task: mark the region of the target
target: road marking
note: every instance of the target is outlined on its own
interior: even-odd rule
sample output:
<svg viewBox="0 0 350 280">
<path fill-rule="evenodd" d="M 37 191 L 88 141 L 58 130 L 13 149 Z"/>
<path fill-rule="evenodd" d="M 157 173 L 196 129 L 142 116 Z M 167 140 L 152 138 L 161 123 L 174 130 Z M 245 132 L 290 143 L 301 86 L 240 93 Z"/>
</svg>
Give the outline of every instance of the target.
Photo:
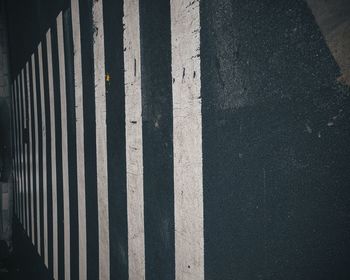
<svg viewBox="0 0 350 280">
<path fill-rule="evenodd" d="M 175 229 L 175 269 L 176 279 L 183 280 L 204 279 L 204 245 L 203 222 L 203 183 L 202 160 L 202 128 L 201 95 L 200 43 L 200 1 L 185 0 L 181 1 L 171 1 L 172 60 L 173 92 L 173 128 L 174 150 L 174 173 Z"/>
<path fill-rule="evenodd" d="M 42 132 L 42 161 L 43 169 L 42 167 L 43 177 L 43 189 L 42 187 L 43 195 L 43 211 L 44 237 L 43 235 L 44 241 L 44 261 L 47 268 L 48 266 L 48 228 L 47 221 L 48 223 L 47 216 L 47 158 L 46 135 L 46 121 L 45 98 L 44 82 L 43 75 L 43 63 L 42 59 L 43 55 L 42 46 L 39 42 L 38 50 L 39 70 L 39 74 L 40 92 L 41 100 Z"/>
<path fill-rule="evenodd" d="M 69 174 L 68 151 L 68 143 L 67 116 L 66 86 L 65 59 L 64 40 L 62 11 L 57 18 L 58 51 L 59 60 L 60 88 L 61 123 L 62 147 L 62 163 L 63 185 L 63 190 L 64 234 L 64 244 L 65 280 L 70 280 L 70 216 L 69 193 Z"/>
<path fill-rule="evenodd" d="M 93 40 L 94 62 L 95 84 L 96 139 L 96 154 L 97 176 L 98 213 L 99 253 L 99 276 L 100 280 L 108 280 L 110 273 L 109 244 L 109 223 L 108 200 L 108 180 L 107 157 L 107 142 L 106 119 L 106 99 L 105 76 L 105 65 L 104 42 L 103 11 L 103 0 L 98 1 L 93 1 L 92 13 L 93 17 Z"/>
<path fill-rule="evenodd" d="M 76 131 L 77 165 L 77 177 L 78 199 L 78 216 L 79 248 L 79 280 L 87 280 L 87 270 L 86 266 L 87 258 L 87 253 L 86 248 L 87 244 L 86 235 L 86 218 L 85 183 L 85 165 L 84 142 L 84 126 L 83 103 L 82 73 L 81 48 L 80 24 L 79 0 L 71 0 L 71 13 L 73 36 L 74 58 L 74 70 L 75 92 Z"/>
<path fill-rule="evenodd" d="M 54 279 L 58 280 L 58 230 L 57 225 L 58 221 L 57 214 L 57 175 L 56 170 L 57 166 L 56 161 L 56 137 L 55 114 L 55 108 L 54 89 L 53 80 L 52 51 L 51 30 L 49 29 L 46 34 L 47 51 L 48 73 L 49 98 L 50 110 L 50 118 L 51 140 L 51 163 L 52 171 L 51 169 L 52 197 L 52 212 L 53 240 L 53 273 Z"/>
<path fill-rule="evenodd" d="M 28 107 L 28 121 L 29 139 L 28 143 L 29 147 L 29 152 L 30 180 L 29 179 L 30 187 L 30 200 L 31 206 L 30 204 L 31 220 L 31 236 L 32 244 L 34 245 L 35 244 L 35 240 L 34 236 L 35 232 L 34 226 L 35 228 L 34 217 L 34 196 L 33 175 L 34 177 L 33 168 L 33 151 L 32 130 L 32 107 L 31 100 L 30 81 L 29 62 L 27 62 L 26 65 L 26 73 L 27 85 Z"/>
<path fill-rule="evenodd" d="M 35 155 L 35 163 L 36 171 L 35 169 L 36 187 L 35 185 L 36 191 L 36 203 L 37 215 L 36 219 L 37 233 L 37 249 L 40 256 L 41 254 L 41 250 L 40 227 L 40 211 L 39 180 L 39 148 L 38 137 L 39 139 L 38 132 L 38 119 L 37 96 L 36 82 L 35 61 L 35 56 L 36 55 L 32 54 L 32 72 L 33 94 L 33 103 L 34 117 L 34 133 Z"/>
<path fill-rule="evenodd" d="M 25 199 L 26 205 L 25 210 L 26 230 L 28 237 L 30 236 L 29 231 L 30 233 L 29 224 L 29 187 L 28 182 L 29 184 L 28 163 L 28 143 L 25 143 L 25 141 L 23 141 L 24 149 L 24 161 L 25 181 Z M 23 106 L 24 110 L 23 111 L 24 129 L 27 130 L 27 112 L 26 93 L 25 69 L 24 67 L 21 71 L 22 83 L 22 90 Z"/>
<path fill-rule="evenodd" d="M 127 182 L 128 243 L 129 279 L 134 280 L 145 279 L 145 258 L 144 223 L 144 204 L 143 181 L 143 163 L 142 130 L 142 106 L 141 97 L 140 36 L 139 9 L 139 0 L 129 0 L 124 2 L 124 16 L 123 21 L 125 29 L 124 36 L 125 90 L 125 114 L 126 136 L 126 160 Z"/>
</svg>

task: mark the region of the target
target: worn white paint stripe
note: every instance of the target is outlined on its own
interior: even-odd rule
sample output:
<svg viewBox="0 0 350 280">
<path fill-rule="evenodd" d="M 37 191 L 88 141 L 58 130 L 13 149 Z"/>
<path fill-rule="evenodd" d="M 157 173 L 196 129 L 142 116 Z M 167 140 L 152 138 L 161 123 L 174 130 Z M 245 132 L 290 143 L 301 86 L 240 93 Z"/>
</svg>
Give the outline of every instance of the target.
<svg viewBox="0 0 350 280">
<path fill-rule="evenodd" d="M 18 179 L 18 134 L 17 119 L 18 121 L 17 112 L 17 83 L 16 79 L 14 79 L 13 84 L 13 95 L 14 105 L 13 103 L 14 111 L 14 131 L 15 135 L 14 142 L 14 150 L 15 170 L 15 178 L 14 180 L 15 184 L 15 188 L 16 202 L 15 209 L 17 218 L 19 219 L 18 212 L 19 214 L 19 209 L 18 198 L 19 194 L 18 193 L 18 184 L 19 186 Z"/>
<path fill-rule="evenodd" d="M 20 118 L 21 124 L 20 130 L 21 134 L 21 158 L 22 180 L 22 206 L 23 204 L 22 211 L 23 227 L 25 231 L 27 230 L 26 217 L 26 184 L 25 177 L 26 173 L 25 162 L 25 149 L 24 136 L 25 120 L 25 116 L 24 95 L 23 74 L 23 69 L 20 70 L 19 76 L 20 84 L 19 82 L 20 90 L 21 108 L 20 112 L 21 116 Z"/>
<path fill-rule="evenodd" d="M 39 146 L 38 139 L 39 141 L 38 130 L 39 130 L 38 123 L 38 119 L 37 96 L 36 79 L 35 64 L 35 57 L 33 53 L 32 58 L 32 71 L 33 99 L 34 121 L 34 134 L 35 156 L 35 179 L 36 185 L 35 183 L 36 199 L 36 210 L 37 218 L 36 216 L 37 236 L 37 249 L 40 256 L 41 252 L 41 247 L 40 226 L 40 205 L 39 200 L 40 202 L 39 189 Z"/>
<path fill-rule="evenodd" d="M 28 229 L 27 210 L 27 188 L 28 186 L 26 178 L 27 174 L 26 161 L 26 155 L 27 149 L 25 141 L 25 137 L 26 119 L 26 115 L 25 111 L 26 111 L 25 98 L 25 94 L 24 73 L 24 67 L 23 69 L 22 67 L 20 76 L 21 80 L 21 95 L 22 103 L 21 101 L 22 107 L 22 124 L 21 128 L 22 132 L 22 158 L 23 162 L 22 167 L 23 196 L 23 217 L 24 223 L 23 223 L 25 231 L 29 230 Z"/>
<path fill-rule="evenodd" d="M 24 139 L 23 134 L 24 124 L 23 113 L 24 109 L 23 102 L 23 97 L 22 76 L 22 71 L 20 71 L 18 78 L 19 93 L 20 107 L 19 106 L 20 112 L 20 152 L 21 172 L 21 201 L 22 209 L 21 213 L 22 219 L 22 225 L 24 229 L 26 229 L 25 210 L 25 181 L 24 174 L 25 176 L 24 159 Z"/>
<path fill-rule="evenodd" d="M 30 236 L 29 221 L 29 186 L 28 161 L 28 147 L 27 143 L 24 142 L 24 161 L 25 181 L 25 198 L 26 206 L 25 210 L 26 230 L 28 236 Z M 23 111 L 24 129 L 27 129 L 27 112 L 26 93 L 25 68 L 26 67 L 24 67 L 21 72 L 22 82 L 22 89 L 23 107 Z"/>
<path fill-rule="evenodd" d="M 11 144 L 12 150 L 12 168 L 13 184 L 14 192 L 13 196 L 14 204 L 14 214 L 16 214 L 16 189 L 15 179 L 16 175 L 15 156 L 15 146 L 12 141 L 12 146 Z M 14 141 L 15 137 L 15 126 L 14 121 L 15 123 L 15 118 L 14 113 L 15 115 L 14 106 L 14 84 L 12 81 L 11 88 L 11 128 L 13 142 Z"/>
<path fill-rule="evenodd" d="M 19 195 L 18 191 L 19 187 L 18 177 L 19 172 L 18 163 L 18 124 L 17 125 L 18 119 L 18 115 L 17 104 L 18 100 L 17 95 L 17 81 L 18 80 L 14 79 L 13 83 L 13 87 L 14 107 L 14 130 L 15 134 L 14 145 L 15 153 L 14 151 L 15 167 L 16 167 L 15 178 L 16 198 L 16 215 L 19 220 L 19 202 L 18 204 L 19 198 L 18 200 Z"/>
<path fill-rule="evenodd" d="M 18 136 L 17 127 L 17 113 L 16 104 L 17 100 L 16 95 L 17 90 L 16 89 L 16 80 L 14 80 L 12 86 L 12 98 L 13 104 L 12 102 L 13 122 L 14 143 L 14 153 L 13 157 L 14 165 L 14 183 L 15 193 L 14 191 L 15 197 L 15 213 L 18 218 L 18 179 L 17 150 L 17 140 Z"/>
<path fill-rule="evenodd" d="M 42 164 L 43 184 L 42 188 L 43 194 L 43 226 L 44 234 L 43 232 L 44 244 L 44 262 L 47 268 L 48 266 L 48 237 L 47 202 L 48 197 L 47 196 L 47 158 L 46 135 L 46 121 L 45 98 L 44 84 L 43 71 L 43 54 L 41 42 L 38 47 L 39 69 L 40 96 L 41 100 L 41 107 L 42 125 L 41 130 L 42 128 Z"/>
<path fill-rule="evenodd" d="M 61 123 L 62 141 L 62 163 L 63 185 L 63 194 L 64 228 L 64 239 L 65 273 L 65 280 L 70 280 L 70 216 L 69 193 L 69 176 L 68 161 L 68 157 L 67 114 L 66 87 L 65 59 L 64 41 L 63 24 L 63 16 L 61 11 L 57 18 L 57 25 L 58 47 L 59 62 L 60 82 Z"/>
<path fill-rule="evenodd" d="M 96 121 L 96 153 L 97 175 L 98 214 L 99 242 L 99 276 L 100 280 L 109 279 L 110 270 L 109 249 L 109 222 L 108 199 L 108 181 L 107 158 L 106 104 L 105 71 L 104 37 L 103 16 L 103 0 L 98 1 L 93 1 L 92 11 L 94 28 L 93 40 L 94 60 L 95 86 L 95 99 Z"/>
<path fill-rule="evenodd" d="M 17 133 L 18 131 L 17 140 L 17 145 L 18 175 L 18 200 L 19 210 L 18 214 L 20 222 L 23 224 L 22 215 L 22 199 L 21 201 L 22 195 L 22 178 L 21 153 L 21 130 L 20 125 L 21 127 L 20 114 L 20 88 L 19 77 L 18 75 L 16 81 L 17 89 L 16 93 L 17 103 Z"/>
<path fill-rule="evenodd" d="M 80 22 L 79 5 L 79 0 L 71 0 L 71 13 L 73 37 L 74 59 L 74 70 L 75 92 L 75 102 L 76 124 L 76 131 L 77 167 L 77 181 L 78 203 L 78 221 L 79 243 L 79 280 L 87 280 L 87 269 L 86 265 L 87 259 L 87 254 L 86 247 L 87 249 L 86 232 L 86 212 L 85 189 L 85 166 L 84 143 L 84 126 L 83 103 L 82 71 L 81 50 Z"/>
<path fill-rule="evenodd" d="M 16 108 L 15 106 L 16 114 L 16 128 L 17 132 L 16 139 L 16 149 L 17 169 L 17 196 L 18 204 L 17 211 L 18 209 L 17 216 L 18 218 L 21 223 L 21 205 L 20 201 L 21 195 L 21 176 L 20 155 L 20 140 L 19 115 L 19 92 L 18 77 L 16 77 L 15 84 L 15 88 Z"/>
<path fill-rule="evenodd" d="M 24 205 L 24 172 L 23 168 L 24 162 L 23 155 L 24 157 L 23 148 L 23 115 L 22 113 L 23 109 L 22 98 L 21 77 L 21 72 L 20 72 L 17 78 L 18 91 L 17 95 L 18 97 L 19 123 L 18 121 L 19 127 L 19 159 L 20 181 L 20 191 L 19 189 L 20 195 L 20 219 L 23 227 L 25 227 L 24 210 L 25 212 Z"/>
<path fill-rule="evenodd" d="M 23 213 L 23 160 L 22 155 L 23 157 L 22 144 L 22 111 L 21 96 L 20 75 L 20 73 L 17 77 L 17 87 L 18 115 L 17 113 L 18 119 L 18 156 L 19 176 L 19 208 L 20 206 L 19 213 L 20 221 L 22 225 L 24 224 Z"/>
<path fill-rule="evenodd" d="M 18 100 L 17 93 L 17 83 L 15 79 L 14 84 L 14 120 L 15 140 L 15 152 L 14 157 L 15 155 L 15 169 L 16 167 L 15 176 L 16 198 L 16 215 L 19 220 L 19 175 L 18 156 L 18 122 L 18 115 L 17 104 Z"/>
<path fill-rule="evenodd" d="M 129 279 L 134 280 L 145 279 L 145 254 L 144 231 L 144 205 L 143 182 L 143 158 L 142 135 L 142 113 L 141 90 L 140 32 L 139 11 L 139 0 L 129 0 L 124 2 L 124 16 L 123 20 L 125 28 L 124 33 L 124 46 L 125 50 L 124 54 L 125 68 L 125 105 L 126 139 L 126 157 L 127 179 L 127 205 L 128 219 Z"/>
<path fill-rule="evenodd" d="M 31 235 L 31 239 L 34 246 L 34 205 L 33 178 L 33 152 L 32 131 L 32 117 L 31 119 L 32 106 L 30 98 L 31 93 L 30 90 L 30 77 L 29 66 L 29 62 L 27 62 L 26 65 L 26 83 L 27 87 L 28 109 L 28 125 L 29 139 L 28 143 L 29 147 L 29 162 L 28 164 L 30 169 L 29 176 L 29 185 L 30 207 L 30 211 Z"/>
<path fill-rule="evenodd" d="M 47 51 L 48 73 L 49 98 L 50 114 L 51 143 L 51 172 L 52 194 L 52 226 L 53 234 L 52 238 L 53 246 L 53 275 L 55 280 L 58 280 L 58 235 L 57 222 L 58 224 L 57 215 L 57 175 L 56 170 L 57 166 L 56 161 L 56 137 L 55 114 L 55 101 L 54 94 L 53 77 L 52 54 L 51 31 L 50 28 L 46 34 Z"/>
<path fill-rule="evenodd" d="M 202 124 L 201 101 L 201 93 L 200 44 L 200 1 L 182 0 L 180 1 L 171 1 L 172 67 L 173 85 L 173 123 L 174 171 L 175 251 L 175 269 L 176 279 L 187 280 L 197 280 L 204 279 L 204 244 L 203 221 L 203 185 L 202 162 Z"/>
<path fill-rule="evenodd" d="M 15 138 L 15 127 L 14 123 L 15 119 L 14 112 L 14 84 L 12 81 L 11 86 L 11 134 L 12 140 L 13 142 Z M 12 170 L 13 182 L 15 182 L 16 171 L 15 162 L 15 156 L 14 158 L 15 150 L 15 144 L 14 146 L 12 141 L 11 148 L 12 146 Z M 14 214 L 16 214 L 16 198 L 15 183 L 13 183 L 14 192 L 13 196 L 14 206 Z"/>
</svg>

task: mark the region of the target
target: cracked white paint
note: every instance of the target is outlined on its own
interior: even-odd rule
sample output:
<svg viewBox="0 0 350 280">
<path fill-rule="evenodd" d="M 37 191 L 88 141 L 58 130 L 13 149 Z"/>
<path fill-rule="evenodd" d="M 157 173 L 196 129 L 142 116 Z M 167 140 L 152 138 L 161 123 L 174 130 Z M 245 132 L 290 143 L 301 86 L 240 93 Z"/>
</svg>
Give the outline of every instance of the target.
<svg viewBox="0 0 350 280">
<path fill-rule="evenodd" d="M 65 280 L 69 280 L 71 268 L 70 267 L 70 214 L 69 191 L 69 169 L 68 156 L 67 115 L 66 87 L 65 59 L 64 41 L 63 24 L 62 11 L 56 19 L 57 21 L 58 50 L 59 62 L 60 86 L 60 96 L 61 118 L 61 125 L 62 147 L 62 164 L 63 186 L 63 199 L 64 233 L 64 262 Z"/>
<path fill-rule="evenodd" d="M 51 145 L 51 174 L 52 196 L 52 216 L 53 236 L 52 240 L 53 244 L 53 275 L 55 280 L 58 280 L 58 247 L 57 210 L 57 175 L 56 170 L 57 166 L 56 161 L 56 137 L 55 114 L 55 100 L 54 95 L 53 76 L 52 55 L 52 51 L 51 30 L 49 29 L 46 34 L 47 53 L 48 71 L 48 81 L 49 97 L 50 115 Z"/>
<path fill-rule="evenodd" d="M 29 139 L 28 143 L 29 147 L 29 160 L 28 164 L 30 168 L 29 179 L 29 184 L 30 202 L 31 202 L 30 206 L 30 210 L 31 232 L 31 237 L 32 243 L 34 246 L 35 241 L 34 236 L 34 205 L 33 176 L 34 176 L 33 171 L 33 152 L 32 131 L 32 118 L 31 114 L 32 110 L 32 106 L 30 97 L 31 93 L 30 88 L 30 77 L 29 66 L 29 62 L 27 62 L 26 65 L 26 83 L 27 87 L 28 107 L 28 125 Z"/>
<path fill-rule="evenodd" d="M 35 168 L 36 168 L 35 172 L 36 184 L 35 188 L 36 190 L 36 210 L 37 218 L 36 216 L 37 234 L 37 249 L 40 256 L 41 254 L 41 250 L 40 227 L 40 219 L 39 186 L 39 146 L 38 137 L 39 139 L 38 132 L 38 119 L 37 96 L 36 82 L 35 61 L 35 57 L 33 53 L 32 56 L 32 71 L 33 99 L 34 121 L 34 133 L 35 155 Z"/>
<path fill-rule="evenodd" d="M 175 243 L 175 269 L 176 279 L 187 280 L 197 280 L 204 279 L 204 245 L 203 222 L 203 190 L 202 157 L 202 121 L 201 104 L 200 33 L 200 1 L 186 0 L 171 0 L 171 9 L 172 58 L 173 94 L 173 134 L 174 156 L 174 179 Z"/>
<path fill-rule="evenodd" d="M 47 216 L 47 159 L 46 136 L 46 121 L 45 98 L 44 84 L 43 73 L 43 59 L 42 61 L 43 54 L 41 42 L 38 47 L 39 74 L 40 92 L 41 105 L 42 127 L 41 126 L 42 132 L 42 168 L 43 184 L 42 188 L 43 194 L 43 229 L 44 231 L 43 235 L 44 243 L 44 262 L 47 268 L 48 266 L 48 228 L 47 221 L 48 223 Z"/>
<path fill-rule="evenodd" d="M 127 204 L 128 226 L 128 242 L 129 280 L 138 280 L 145 279 L 144 213 L 143 176 L 142 122 L 141 82 L 140 51 L 140 34 L 139 11 L 139 0 L 126 0 L 124 3 L 124 16 L 123 21 L 125 29 L 124 36 L 125 90 L 125 114 L 126 136 L 126 159 L 127 181 Z"/>
<path fill-rule="evenodd" d="M 87 253 L 86 248 L 87 244 L 86 237 L 86 215 L 85 180 L 85 166 L 84 143 L 84 126 L 83 103 L 82 71 L 81 50 L 80 22 L 79 5 L 79 0 L 71 0 L 71 13 L 73 37 L 74 59 L 74 71 L 75 93 L 76 132 L 77 166 L 77 181 L 78 203 L 78 221 L 79 243 L 79 280 L 87 280 L 87 269 L 86 265 L 87 259 Z"/>
<path fill-rule="evenodd" d="M 99 280 L 108 280 L 110 272 L 109 253 L 109 223 L 108 200 L 108 181 L 107 158 L 107 139 L 106 116 L 106 99 L 105 76 L 105 65 L 104 42 L 103 13 L 103 0 L 93 1 L 92 13 L 93 17 L 93 27 L 94 31 L 93 36 L 94 65 L 95 81 L 95 95 L 96 129 L 96 154 L 97 176 L 98 213 L 99 253 Z"/>
</svg>

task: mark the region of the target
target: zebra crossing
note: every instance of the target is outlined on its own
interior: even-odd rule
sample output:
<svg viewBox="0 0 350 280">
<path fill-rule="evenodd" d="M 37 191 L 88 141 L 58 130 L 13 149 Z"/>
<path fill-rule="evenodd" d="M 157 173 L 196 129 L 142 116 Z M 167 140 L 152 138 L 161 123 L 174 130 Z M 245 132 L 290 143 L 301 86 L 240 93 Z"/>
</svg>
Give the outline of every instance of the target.
<svg viewBox="0 0 350 280">
<path fill-rule="evenodd" d="M 13 83 L 13 115 L 16 125 L 14 129 L 16 144 L 14 163 L 16 193 L 15 198 L 16 214 L 54 279 L 122 279 L 144 279 L 152 277 L 156 263 L 164 267 L 163 279 L 204 279 L 203 209 L 201 131 L 200 68 L 200 30 L 198 1 L 169 1 L 162 6 L 167 9 L 168 25 L 165 34 L 167 39 L 163 53 L 167 60 L 167 82 L 166 103 L 158 110 L 168 116 L 153 116 L 152 109 L 148 103 L 155 94 L 146 84 L 152 82 L 144 72 L 142 63 L 147 63 L 147 57 L 143 57 L 147 42 L 141 33 L 142 28 L 151 28 L 145 17 L 147 2 L 141 3 L 137 0 L 117 4 L 107 0 L 90 3 L 72 0 L 69 8 L 61 11 Z M 151 177 L 162 175 L 151 174 L 152 160 L 145 150 L 151 143 L 143 138 L 166 133 L 168 148 L 159 151 L 168 176 L 158 185 Z M 113 16 L 107 9 L 111 5 L 118 6 L 119 26 L 112 26 Z M 159 217 L 153 218 L 154 191 L 164 192 L 156 206 Z M 152 225 L 164 225 L 155 232 L 156 239 L 152 236 Z M 117 53 L 119 60 L 114 63 L 106 59 Z M 28 143 L 24 144 L 22 132 L 28 130 Z M 158 253 L 154 246 L 161 237 Z M 105 40 L 117 35 L 115 40 Z M 116 104 L 119 108 L 113 108 L 110 104 Z M 157 258 L 153 252 L 162 256 Z M 148 121 L 153 121 L 150 128 Z"/>
<path fill-rule="evenodd" d="M 342 249 L 350 246 L 347 204 L 350 206 L 348 160 L 350 156 L 348 127 L 349 119 L 349 91 L 337 82 L 338 68 L 305 0 L 275 1 L 259 0 L 70 0 L 59 6 L 59 1 L 53 1 L 39 10 L 22 1 L 28 12 L 28 28 L 19 29 L 15 17 L 9 17 L 10 37 L 12 76 L 12 136 L 15 215 L 54 280 L 143 280 L 307 279 L 348 275 L 349 251 Z M 12 15 L 20 12 L 14 0 L 8 2 Z M 26 36 L 25 31 L 39 36 Z"/>
</svg>

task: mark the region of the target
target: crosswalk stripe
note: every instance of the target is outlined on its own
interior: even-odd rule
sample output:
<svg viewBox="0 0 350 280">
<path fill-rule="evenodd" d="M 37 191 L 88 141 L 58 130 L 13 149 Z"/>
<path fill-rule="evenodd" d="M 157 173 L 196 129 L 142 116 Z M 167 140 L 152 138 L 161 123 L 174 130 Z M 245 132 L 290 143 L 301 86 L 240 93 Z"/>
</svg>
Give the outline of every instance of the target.
<svg viewBox="0 0 350 280">
<path fill-rule="evenodd" d="M 80 32 L 80 25 L 79 2 L 78 0 L 71 0 L 71 12 L 73 35 L 74 61 L 75 98 L 76 128 L 77 167 L 78 201 L 79 244 L 79 280 L 85 280 L 87 276 L 86 263 L 87 259 L 86 250 L 86 214 L 85 191 L 85 167 L 84 144 L 84 126 L 83 103 L 82 74 Z"/>
<path fill-rule="evenodd" d="M 63 24 L 62 11 L 57 18 L 57 27 L 58 45 L 59 61 L 60 83 L 60 98 L 61 120 L 62 142 L 62 162 L 63 184 L 63 198 L 64 232 L 64 270 L 65 280 L 70 280 L 70 220 L 69 187 L 68 153 L 67 124 L 67 108 L 66 99 L 65 56 L 64 43 Z"/>
<path fill-rule="evenodd" d="M 143 204 L 144 200 L 143 187 L 143 158 L 142 135 L 142 113 L 141 90 L 141 72 L 139 14 L 139 0 L 124 1 L 124 17 L 123 22 L 125 27 L 124 34 L 124 39 L 125 87 L 125 114 L 126 136 L 126 161 L 127 183 L 127 211 L 128 219 L 129 279 L 133 280 L 145 278 L 144 226 L 144 215 Z"/>
<path fill-rule="evenodd" d="M 199 11 L 200 1 L 183 0 L 185 1 L 171 1 L 172 60 L 173 90 L 173 119 L 174 167 L 175 235 L 175 253 L 176 279 L 182 280 L 193 279 L 199 280 L 204 278 L 204 245 L 203 222 L 202 139 L 201 87 L 200 50 L 200 15 Z"/>
<path fill-rule="evenodd" d="M 45 98 L 44 83 L 43 72 L 43 54 L 41 42 L 38 47 L 39 69 L 40 92 L 41 110 L 41 116 L 42 122 L 41 120 L 42 127 L 41 125 L 42 133 L 42 161 L 43 169 L 42 167 L 43 184 L 42 188 L 43 196 L 43 214 L 44 234 L 43 232 L 44 238 L 44 256 L 45 264 L 48 268 L 48 241 L 47 208 L 47 160 L 46 156 L 47 151 L 46 146 L 46 125 Z"/>
<path fill-rule="evenodd" d="M 109 257 L 109 224 L 108 201 L 108 182 L 107 159 L 107 146 L 106 123 L 106 100 L 105 77 L 104 39 L 103 14 L 103 0 L 93 2 L 92 11 L 94 29 L 93 36 L 94 63 L 95 93 L 96 139 L 96 154 L 97 176 L 98 213 L 99 233 L 99 277 L 101 280 L 108 279 L 110 274 Z"/>
<path fill-rule="evenodd" d="M 39 143 L 38 128 L 39 130 L 38 123 L 38 119 L 37 96 L 36 78 L 35 59 L 35 54 L 33 54 L 31 58 L 32 60 L 32 71 L 33 99 L 34 122 L 34 134 L 35 156 L 35 183 L 36 205 L 36 218 L 35 222 L 36 226 L 36 234 L 37 232 L 36 241 L 37 250 L 40 256 L 41 253 L 41 249 L 40 228 L 40 205 L 39 200 L 40 202 L 39 195 Z"/>
</svg>

